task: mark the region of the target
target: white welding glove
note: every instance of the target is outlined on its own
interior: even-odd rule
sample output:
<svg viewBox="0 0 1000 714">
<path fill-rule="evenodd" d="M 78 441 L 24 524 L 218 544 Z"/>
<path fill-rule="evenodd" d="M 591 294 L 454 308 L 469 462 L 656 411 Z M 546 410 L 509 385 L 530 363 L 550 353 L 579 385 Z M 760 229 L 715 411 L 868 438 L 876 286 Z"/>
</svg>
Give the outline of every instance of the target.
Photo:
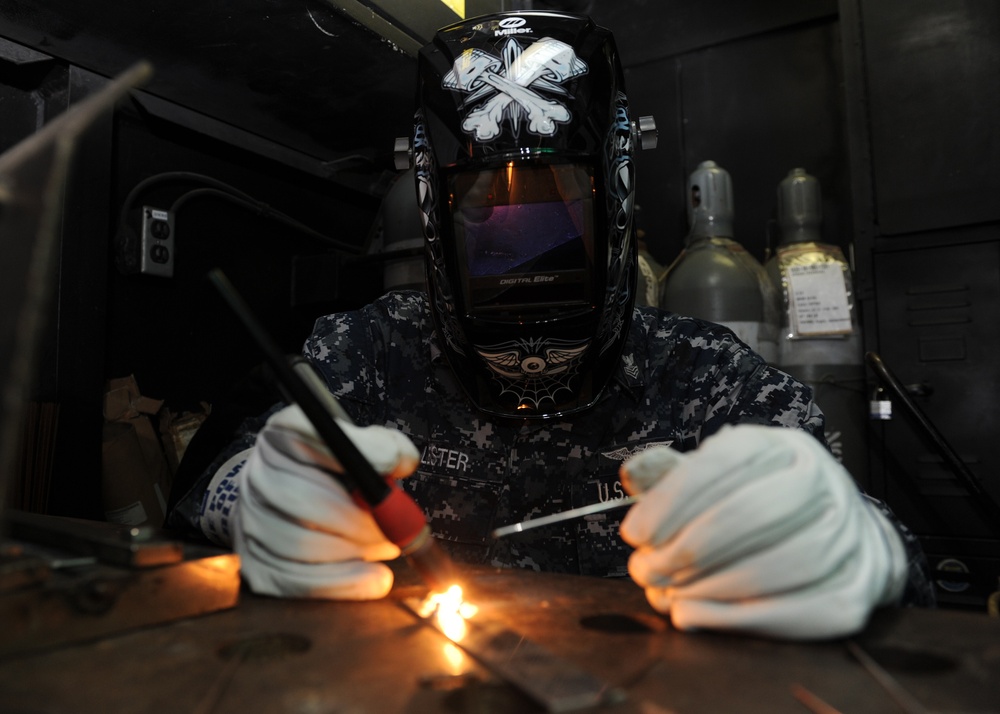
<svg viewBox="0 0 1000 714">
<path fill-rule="evenodd" d="M 345 488 L 329 474 L 342 472 L 340 464 L 332 457 L 299 407 L 293 404 L 272 415 L 258 435 L 255 447 L 231 459 L 221 468 L 209 488 L 210 500 L 220 492 L 219 483 L 234 476 L 238 492 L 235 511 L 230 518 L 231 543 L 241 559 L 241 575 L 254 592 L 273 596 L 342 599 L 373 599 L 385 596 L 393 585 L 392 571 L 382 562 L 399 556 L 399 548 L 387 540 L 368 511 L 358 506 Z M 378 426 L 360 427 L 339 421 L 341 428 L 381 475 L 400 478 L 409 475 L 417 466 L 420 454 L 410 440 L 400 432 Z M 202 530 L 212 531 L 211 516 L 202 516 Z"/>
<path fill-rule="evenodd" d="M 907 561 L 901 538 L 888 520 L 859 490 L 848 473 L 814 437 L 800 430 L 741 424 L 723 428 L 691 453 L 680 454 L 664 447 L 647 450 L 623 464 L 620 478 L 629 492 L 645 492 L 621 523 L 621 537 L 636 549 L 629 559 L 629 571 L 655 609 L 668 614 L 678 629 L 721 629 L 789 639 L 820 639 L 851 635 L 862 628 L 875 607 L 899 601 L 906 583 Z"/>
</svg>

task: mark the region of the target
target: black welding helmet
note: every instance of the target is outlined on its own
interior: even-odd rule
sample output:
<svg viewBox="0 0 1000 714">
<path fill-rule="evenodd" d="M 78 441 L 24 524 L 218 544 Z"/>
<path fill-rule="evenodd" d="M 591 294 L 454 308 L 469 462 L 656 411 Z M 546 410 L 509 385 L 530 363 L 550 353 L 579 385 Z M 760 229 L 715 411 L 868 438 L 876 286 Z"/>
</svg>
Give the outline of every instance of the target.
<svg viewBox="0 0 1000 714">
<path fill-rule="evenodd" d="M 484 412 L 509 417 L 555 417 L 576 412 L 593 405 L 618 366 L 631 319 L 635 288 L 636 248 L 632 225 L 633 183 L 633 131 L 623 85 L 623 75 L 612 35 L 586 17 L 552 12 L 511 12 L 479 17 L 441 29 L 419 55 L 419 101 L 412 151 L 427 254 L 429 298 L 444 352 L 473 402 Z"/>
</svg>

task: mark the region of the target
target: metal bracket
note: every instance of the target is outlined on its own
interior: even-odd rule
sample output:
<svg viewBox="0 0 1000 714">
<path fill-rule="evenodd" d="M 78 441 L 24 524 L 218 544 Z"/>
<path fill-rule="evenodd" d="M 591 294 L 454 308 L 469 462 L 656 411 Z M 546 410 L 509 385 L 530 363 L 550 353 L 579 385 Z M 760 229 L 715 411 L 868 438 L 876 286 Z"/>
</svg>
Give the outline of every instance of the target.
<svg viewBox="0 0 1000 714">
<path fill-rule="evenodd" d="M 654 117 L 650 115 L 642 116 L 636 121 L 631 121 L 631 129 L 633 145 L 645 150 L 656 148 L 658 140 L 658 132 Z"/>
<path fill-rule="evenodd" d="M 619 703 L 626 699 L 625 692 L 614 687 L 568 662 L 520 634 L 479 616 L 465 621 L 464 631 L 459 639 L 449 636 L 434 616 L 421 617 L 421 601 L 416 598 L 407 598 L 400 603 L 425 624 L 437 630 L 498 676 L 540 704 L 549 712 L 566 712 Z"/>
</svg>

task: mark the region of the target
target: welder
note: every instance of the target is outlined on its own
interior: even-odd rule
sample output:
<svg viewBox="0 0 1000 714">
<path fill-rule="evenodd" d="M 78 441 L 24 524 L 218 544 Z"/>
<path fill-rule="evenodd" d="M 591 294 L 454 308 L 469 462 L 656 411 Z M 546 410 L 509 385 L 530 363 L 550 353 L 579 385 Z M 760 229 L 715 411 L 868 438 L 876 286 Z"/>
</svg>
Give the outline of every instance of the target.
<svg viewBox="0 0 1000 714">
<path fill-rule="evenodd" d="M 632 222 L 636 157 L 644 127 L 631 113 L 613 36 L 586 17 L 554 12 L 509 12 L 476 18 L 442 29 L 418 57 L 418 103 L 410 149 L 426 256 L 426 291 L 392 291 L 360 310 L 320 317 L 302 352 L 355 423 L 344 429 L 380 472 L 397 478 L 425 512 L 434 535 L 456 562 L 635 579 L 652 605 L 683 629 L 716 628 L 789 638 L 827 638 L 858 631 L 876 607 L 932 602 L 926 566 L 915 538 L 884 505 L 864 495 L 825 446 L 823 417 L 806 386 L 769 366 L 725 327 L 635 304 L 637 244 Z M 340 469 L 296 406 L 279 405 L 245 425 L 170 515 L 172 524 L 184 523 L 241 554 L 243 579 L 257 593 L 286 597 L 377 598 L 387 595 L 394 576 L 383 562 L 399 552 L 328 472 Z M 645 493 L 631 506 L 498 539 L 490 535 L 496 527 L 624 496 L 626 490 Z"/>
</svg>

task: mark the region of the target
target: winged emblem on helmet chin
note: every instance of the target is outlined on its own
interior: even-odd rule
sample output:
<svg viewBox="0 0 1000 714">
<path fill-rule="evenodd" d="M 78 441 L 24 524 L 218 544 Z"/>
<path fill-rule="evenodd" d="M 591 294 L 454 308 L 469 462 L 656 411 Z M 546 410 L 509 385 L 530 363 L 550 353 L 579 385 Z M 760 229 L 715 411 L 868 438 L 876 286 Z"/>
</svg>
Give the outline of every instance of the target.
<svg viewBox="0 0 1000 714">
<path fill-rule="evenodd" d="M 477 346 L 476 351 L 493 372 L 499 376 L 512 380 L 540 377 L 550 377 L 563 374 L 575 370 L 590 344 L 590 340 L 574 341 L 549 339 L 547 340 L 519 340 L 488 346 Z"/>
</svg>

